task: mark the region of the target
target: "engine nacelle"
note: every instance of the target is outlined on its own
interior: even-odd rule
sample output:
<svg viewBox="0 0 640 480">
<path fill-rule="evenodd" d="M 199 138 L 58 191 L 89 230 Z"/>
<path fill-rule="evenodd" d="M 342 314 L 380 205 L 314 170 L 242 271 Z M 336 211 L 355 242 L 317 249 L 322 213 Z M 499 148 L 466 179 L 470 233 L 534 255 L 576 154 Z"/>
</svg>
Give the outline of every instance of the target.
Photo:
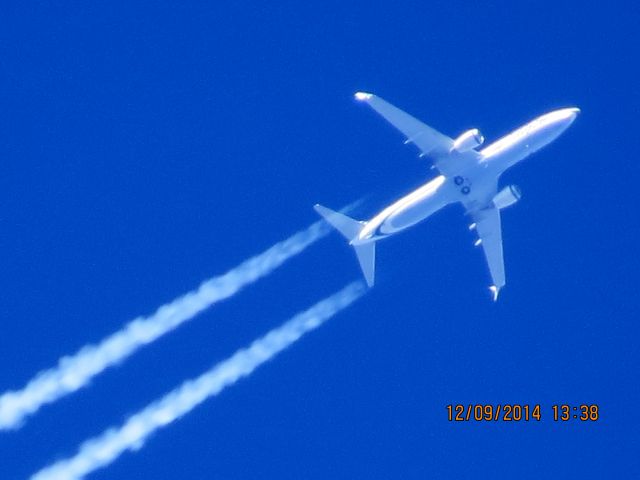
<svg viewBox="0 0 640 480">
<path fill-rule="evenodd" d="M 455 140 L 452 147 L 451 151 L 465 152 L 480 146 L 484 143 L 484 137 L 478 129 L 470 129 L 459 136 Z"/>
<path fill-rule="evenodd" d="M 521 197 L 521 192 L 519 188 L 515 185 L 509 185 L 496 194 L 492 201 L 494 206 L 500 210 L 516 203 Z"/>
</svg>

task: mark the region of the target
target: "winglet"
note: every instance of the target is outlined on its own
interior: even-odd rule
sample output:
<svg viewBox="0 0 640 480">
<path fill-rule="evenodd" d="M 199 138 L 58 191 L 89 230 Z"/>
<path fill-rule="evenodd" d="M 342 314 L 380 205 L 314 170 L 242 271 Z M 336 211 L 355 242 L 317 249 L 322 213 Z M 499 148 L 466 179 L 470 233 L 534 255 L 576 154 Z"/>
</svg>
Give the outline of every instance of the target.
<svg viewBox="0 0 640 480">
<path fill-rule="evenodd" d="M 493 301 L 496 302 L 498 298 L 498 296 L 500 289 L 495 285 L 493 285 L 489 287 L 489 289 L 492 293 Z"/>
<path fill-rule="evenodd" d="M 371 93 L 363 92 L 359 92 L 356 92 L 354 96 L 356 100 L 363 101 L 369 100 L 373 95 Z"/>
</svg>

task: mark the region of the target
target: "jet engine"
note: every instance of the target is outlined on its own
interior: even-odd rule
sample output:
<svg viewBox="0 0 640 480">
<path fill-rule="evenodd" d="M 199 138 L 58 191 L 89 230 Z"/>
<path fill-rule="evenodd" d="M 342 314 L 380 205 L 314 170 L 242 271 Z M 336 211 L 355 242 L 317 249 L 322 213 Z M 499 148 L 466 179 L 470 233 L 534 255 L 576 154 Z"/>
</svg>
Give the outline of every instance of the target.
<svg viewBox="0 0 640 480">
<path fill-rule="evenodd" d="M 521 197 L 521 192 L 519 188 L 515 185 L 509 185 L 496 194 L 492 201 L 494 206 L 500 210 L 516 203 Z"/>
<path fill-rule="evenodd" d="M 455 140 L 451 149 L 462 153 L 478 147 L 484 143 L 484 137 L 478 129 L 470 129 L 459 136 Z"/>
</svg>

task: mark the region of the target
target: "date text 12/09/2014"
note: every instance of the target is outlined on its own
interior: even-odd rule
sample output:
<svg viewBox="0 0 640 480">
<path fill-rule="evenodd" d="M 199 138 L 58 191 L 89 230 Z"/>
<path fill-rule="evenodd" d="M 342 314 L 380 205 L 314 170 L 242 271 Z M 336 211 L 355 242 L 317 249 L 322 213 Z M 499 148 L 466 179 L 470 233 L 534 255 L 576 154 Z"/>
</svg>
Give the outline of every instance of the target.
<svg viewBox="0 0 640 480">
<path fill-rule="evenodd" d="M 581 404 L 577 405 L 565 404 L 554 404 L 546 410 L 539 404 L 450 404 L 446 406 L 448 421 L 455 422 L 475 421 L 480 422 L 497 422 L 540 421 L 544 418 L 550 418 L 555 421 L 568 422 L 568 421 L 593 422 L 600 420 L 600 410 L 598 404 Z"/>
</svg>

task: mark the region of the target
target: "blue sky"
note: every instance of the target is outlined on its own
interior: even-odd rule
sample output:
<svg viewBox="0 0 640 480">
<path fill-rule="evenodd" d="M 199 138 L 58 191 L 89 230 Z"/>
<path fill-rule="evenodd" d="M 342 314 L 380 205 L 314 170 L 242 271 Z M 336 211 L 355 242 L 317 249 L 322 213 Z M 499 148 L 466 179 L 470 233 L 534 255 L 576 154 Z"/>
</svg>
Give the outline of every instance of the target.
<svg viewBox="0 0 640 480">
<path fill-rule="evenodd" d="M 396 131 L 351 97 L 356 90 L 373 91 L 450 136 L 477 126 L 490 141 L 549 109 L 577 105 L 583 113 L 560 139 L 505 175 L 501 184 L 518 183 L 524 198 L 502 216 L 508 284 L 496 305 L 489 301 L 489 274 L 459 206 L 453 206 L 378 247 L 377 286 L 357 303 L 252 375 L 150 439 L 142 450 L 128 454 L 90 478 L 564 478 L 638 475 L 638 308 L 637 121 L 639 112 L 637 5 L 536 2 L 389 2 L 382 4 L 331 2 L 218 2 L 110 2 L 104 5 L 52 2 L 4 6 L 0 21 L 0 199 L 1 288 L 0 388 L 21 388 L 35 373 L 182 294 L 317 220 L 311 206 L 319 202 L 335 208 L 364 197 L 354 216 L 365 218 L 434 175 Z M 45 408 L 16 432 L 0 432 L 1 478 L 25 478 L 50 462 L 74 453 L 79 443 L 124 420 L 130 414 L 361 275 L 352 252 L 334 233 L 269 276 L 96 379 L 89 388 Z M 538 423 L 448 423 L 445 406 L 451 403 L 540 403 L 545 417 Z M 602 417 L 597 423 L 553 422 L 550 409 L 553 403 L 598 403 Z"/>
</svg>

